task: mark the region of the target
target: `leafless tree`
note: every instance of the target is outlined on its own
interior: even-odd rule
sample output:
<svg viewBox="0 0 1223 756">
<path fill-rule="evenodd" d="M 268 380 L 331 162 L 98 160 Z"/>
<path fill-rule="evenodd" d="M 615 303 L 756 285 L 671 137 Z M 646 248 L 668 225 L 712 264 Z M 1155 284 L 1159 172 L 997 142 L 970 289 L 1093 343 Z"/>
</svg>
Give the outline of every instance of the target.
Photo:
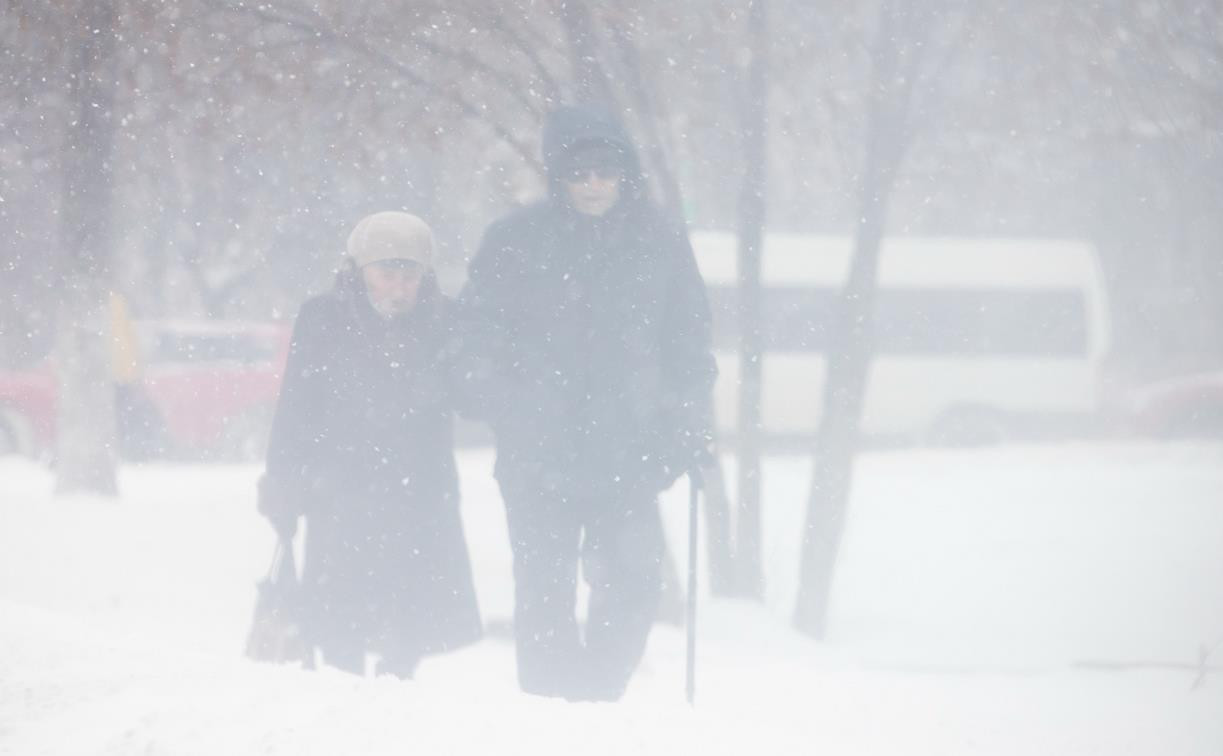
<svg viewBox="0 0 1223 756">
<path fill-rule="evenodd" d="M 879 254 L 887 222 L 889 202 L 902 163 L 912 142 L 914 129 L 914 91 L 927 77 L 937 10 L 906 0 L 883 0 L 870 49 L 870 78 L 866 98 L 866 125 L 863 162 L 857 193 L 861 221 L 856 233 L 849 276 L 843 290 L 828 352 L 823 411 L 815 443 L 815 462 L 804 533 L 800 567 L 800 583 L 795 612 L 795 625 L 802 631 L 819 639 L 825 636 L 837 558 L 846 523 L 867 373 L 872 355 L 874 308 Z"/>
<path fill-rule="evenodd" d="M 57 492 L 114 494 L 117 490 L 115 467 L 116 459 L 115 398 L 110 359 L 110 316 L 108 305 L 112 259 L 112 157 L 115 129 L 114 103 L 116 16 L 112 0 L 101 0 L 85 4 L 83 24 L 72 37 L 72 58 L 66 76 L 74 120 L 66 137 L 62 207 L 63 237 L 56 357 L 60 388 L 58 405 L 56 465 Z"/>
<path fill-rule="evenodd" d="M 761 274 L 766 216 L 769 40 L 767 0 L 750 0 L 747 12 L 747 50 L 750 57 L 743 95 L 742 116 L 744 172 L 739 201 L 738 258 L 739 329 L 740 337 L 739 359 L 740 377 L 737 440 L 738 461 L 736 563 L 738 594 L 758 599 L 763 595 L 761 524 L 761 410 L 764 339 L 762 328 L 762 307 Z"/>
</svg>

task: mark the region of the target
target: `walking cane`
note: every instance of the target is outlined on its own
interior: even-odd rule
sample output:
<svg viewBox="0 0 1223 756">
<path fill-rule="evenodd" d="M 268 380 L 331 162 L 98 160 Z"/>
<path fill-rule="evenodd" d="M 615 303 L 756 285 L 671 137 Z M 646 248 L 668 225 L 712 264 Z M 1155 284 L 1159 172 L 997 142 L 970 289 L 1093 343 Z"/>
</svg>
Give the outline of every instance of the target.
<svg viewBox="0 0 1223 756">
<path fill-rule="evenodd" d="M 690 706 L 694 704 L 695 688 L 695 652 L 696 636 L 695 632 L 697 589 L 697 545 L 698 515 L 698 497 L 702 482 L 699 468 L 694 466 L 688 473 L 690 486 L 688 546 L 688 571 L 686 621 L 687 644 L 686 665 L 686 700 Z"/>
</svg>

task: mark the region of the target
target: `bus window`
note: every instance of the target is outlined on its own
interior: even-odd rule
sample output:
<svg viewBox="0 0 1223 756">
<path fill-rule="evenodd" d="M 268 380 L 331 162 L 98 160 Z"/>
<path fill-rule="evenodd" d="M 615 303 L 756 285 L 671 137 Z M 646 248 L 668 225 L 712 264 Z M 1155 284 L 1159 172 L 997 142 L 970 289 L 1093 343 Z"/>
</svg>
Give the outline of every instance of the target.
<svg viewBox="0 0 1223 756">
<path fill-rule="evenodd" d="M 976 290 L 898 289 L 881 291 L 877 300 L 875 337 L 878 352 L 889 354 L 931 354 L 997 356 L 1084 356 L 1088 348 L 1086 308 L 1083 293 L 1073 289 Z"/>
<path fill-rule="evenodd" d="M 1083 291 L 1069 289 L 968 290 L 958 289 L 883 289 L 876 293 L 874 338 L 876 354 L 991 356 L 1013 355 L 1082 356 L 1088 352 L 1087 312 Z M 764 348 L 769 351 L 818 352 L 827 350 L 837 323 L 839 293 L 831 289 L 774 287 L 763 290 L 762 325 Z M 714 343 L 717 350 L 736 350 L 739 336 L 736 289 L 718 286 L 709 290 L 714 319 Z"/>
</svg>

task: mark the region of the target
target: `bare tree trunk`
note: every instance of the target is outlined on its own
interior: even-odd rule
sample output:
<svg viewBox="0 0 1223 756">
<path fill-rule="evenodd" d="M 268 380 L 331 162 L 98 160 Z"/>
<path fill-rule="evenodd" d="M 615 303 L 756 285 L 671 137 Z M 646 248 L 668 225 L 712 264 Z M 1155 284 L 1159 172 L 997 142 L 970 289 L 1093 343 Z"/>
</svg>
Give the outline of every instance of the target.
<svg viewBox="0 0 1223 756">
<path fill-rule="evenodd" d="M 748 47 L 751 55 L 743 107 L 743 127 L 745 169 L 739 202 L 738 281 L 739 292 L 740 372 L 738 425 L 737 535 L 735 552 L 738 576 L 737 594 L 757 599 L 763 596 L 761 525 L 761 413 L 763 346 L 761 323 L 761 272 L 766 202 L 768 47 L 766 0 L 751 0 L 748 19 Z"/>
<path fill-rule="evenodd" d="M 667 548 L 663 556 L 661 567 L 661 577 L 662 589 L 656 621 L 673 626 L 683 626 L 685 618 L 685 589 L 678 570 L 676 559 L 671 549 Z"/>
<path fill-rule="evenodd" d="M 64 180 L 62 288 L 59 312 L 56 362 L 59 375 L 59 396 L 56 465 L 58 493 L 87 492 L 111 495 L 117 493 L 116 472 L 115 392 L 109 356 L 110 316 L 108 298 L 111 257 L 111 160 L 114 126 L 112 111 L 115 82 L 115 14 L 112 0 L 90 1 L 79 47 L 74 51 L 69 70 L 69 86 L 76 119 L 69 127 Z"/>
<path fill-rule="evenodd" d="M 667 121 L 665 112 L 647 85 L 642 71 L 639 51 L 632 32 L 635 18 L 625 13 L 611 29 L 617 51 L 620 70 L 616 79 L 620 80 L 644 138 L 645 150 L 657 188 L 661 191 L 664 210 L 678 224 L 685 224 L 682 192 L 668 156 L 669 151 L 663 132 L 658 125 Z M 711 466 L 700 471 L 704 484 L 702 500 L 706 523 L 704 539 L 710 577 L 710 590 L 715 595 L 735 595 L 739 593 L 732 533 L 730 508 L 721 461 L 715 458 Z M 664 595 L 665 621 L 682 621 L 683 595 L 673 555 L 668 554 L 665 565 L 667 591 Z M 709 421 L 713 422 L 711 407 Z"/>
<path fill-rule="evenodd" d="M 794 623 L 800 630 L 821 639 L 825 636 L 835 568 L 848 507 L 861 412 L 870 355 L 876 266 L 887 212 L 882 202 L 872 202 L 864 209 L 861 228 L 857 239 L 850 281 L 841 297 L 837 337 L 830 347 L 822 418 L 818 434 L 812 486 L 809 497 L 800 568 L 800 583 Z M 867 176 L 862 183 L 862 193 L 883 189 L 878 176 Z"/>
<path fill-rule="evenodd" d="M 731 515 L 723 470 L 719 461 L 715 460 L 713 465 L 701 471 L 704 483 L 705 539 L 711 593 L 716 596 L 737 596 L 738 580 L 731 531 Z"/>
<path fill-rule="evenodd" d="M 797 629 L 822 640 L 826 634 L 836 563 L 846 519 L 865 388 L 872 351 L 874 305 L 879 254 L 886 223 L 888 203 L 907 144 L 909 101 L 922 47 L 916 40 L 911 18 L 901 18 L 900 0 L 884 3 L 872 53 L 872 86 L 868 110 L 865 161 L 859 192 L 859 215 L 861 219 L 849 276 L 840 300 L 839 319 L 827 356 L 827 374 L 822 418 L 817 436 L 813 482 L 809 497 L 800 566 L 800 581 L 794 619 Z M 906 55 L 898 47 L 898 35 L 907 33 L 911 47 Z M 906 32 L 896 29 L 904 24 Z"/>
<path fill-rule="evenodd" d="M 611 109 L 616 108 L 611 87 L 599 57 L 597 39 L 589 8 L 583 0 L 560 0 L 559 15 L 566 32 L 574 87 L 573 96 L 577 103 L 599 103 Z"/>
<path fill-rule="evenodd" d="M 663 196 L 664 209 L 677 224 L 684 223 L 682 193 L 669 162 L 663 138 L 655 124 L 662 119 L 641 73 L 639 54 L 625 22 L 613 30 L 626 93 L 622 92 L 636 110 L 637 119 L 645 135 L 647 155 Z M 575 97 L 578 101 L 597 102 L 613 109 L 619 110 L 609 79 L 598 54 L 596 34 L 588 6 L 577 0 L 564 0 L 560 13 L 568 39 L 573 72 Z M 702 472 L 705 483 L 703 500 L 707 525 L 705 542 L 710 565 L 712 591 L 720 595 L 738 593 L 731 536 L 729 507 L 720 460 L 713 467 Z M 668 548 L 663 562 L 663 594 L 660 603 L 659 620 L 673 624 L 681 624 L 684 614 L 684 593 L 673 553 Z"/>
<path fill-rule="evenodd" d="M 628 98 L 636 112 L 638 122 L 644 141 L 644 150 L 657 187 L 661 193 L 662 204 L 668 215 L 682 223 L 684 219 L 683 196 L 671 162 L 668 158 L 668 146 L 663 130 L 658 126 L 668 121 L 648 87 L 642 72 L 639 49 L 633 38 L 629 21 L 615 25 L 612 30 L 619 56 L 619 61 L 623 68 L 622 77 Z"/>
</svg>

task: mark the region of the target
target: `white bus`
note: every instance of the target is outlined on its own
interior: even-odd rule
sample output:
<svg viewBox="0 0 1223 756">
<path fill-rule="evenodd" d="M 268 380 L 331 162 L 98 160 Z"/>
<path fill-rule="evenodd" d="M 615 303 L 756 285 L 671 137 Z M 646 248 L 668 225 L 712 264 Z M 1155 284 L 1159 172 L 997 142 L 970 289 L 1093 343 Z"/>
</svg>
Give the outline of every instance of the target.
<svg viewBox="0 0 1223 756">
<path fill-rule="evenodd" d="M 1099 371 L 1109 344 L 1109 319 L 1102 278 L 1094 247 L 1078 240 L 954 238 L 888 238 L 881 249 L 875 321 L 875 345 L 863 411 L 863 434 L 880 438 L 967 443 L 998 439 L 1020 431 L 1089 418 L 1098 408 Z M 762 420 L 766 435 L 785 439 L 810 436 L 818 424 L 823 398 L 826 347 L 836 322 L 836 303 L 849 271 L 853 240 L 847 237 L 773 234 L 766 236 L 762 269 L 762 318 L 764 346 Z M 714 310 L 715 345 L 720 372 L 715 398 L 719 429 L 732 437 L 737 425 L 738 359 L 736 239 L 732 233 L 693 232 L 692 241 Z"/>
</svg>

